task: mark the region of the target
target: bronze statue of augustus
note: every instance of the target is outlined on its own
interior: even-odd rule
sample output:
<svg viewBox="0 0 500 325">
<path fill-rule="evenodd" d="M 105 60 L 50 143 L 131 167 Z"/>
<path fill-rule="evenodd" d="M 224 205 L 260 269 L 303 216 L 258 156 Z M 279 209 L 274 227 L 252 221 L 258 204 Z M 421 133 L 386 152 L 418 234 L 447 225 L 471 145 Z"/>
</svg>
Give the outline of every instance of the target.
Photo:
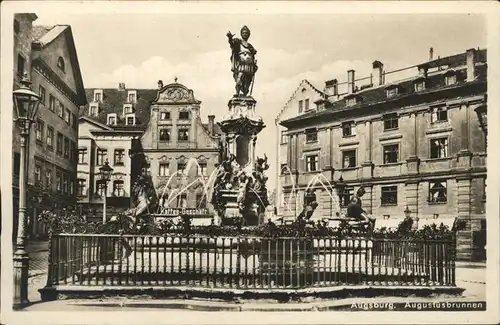
<svg viewBox="0 0 500 325">
<path fill-rule="evenodd" d="M 234 35 L 229 31 L 227 34 L 228 39 L 232 52 L 231 58 L 233 77 L 236 83 L 235 88 L 236 92 L 235 96 L 244 96 L 251 95 L 252 91 L 255 74 L 258 68 L 256 63 L 255 56 L 257 52 L 253 46 L 248 41 L 251 32 L 247 26 L 243 26 L 240 32 L 242 39 L 234 38 Z"/>
</svg>

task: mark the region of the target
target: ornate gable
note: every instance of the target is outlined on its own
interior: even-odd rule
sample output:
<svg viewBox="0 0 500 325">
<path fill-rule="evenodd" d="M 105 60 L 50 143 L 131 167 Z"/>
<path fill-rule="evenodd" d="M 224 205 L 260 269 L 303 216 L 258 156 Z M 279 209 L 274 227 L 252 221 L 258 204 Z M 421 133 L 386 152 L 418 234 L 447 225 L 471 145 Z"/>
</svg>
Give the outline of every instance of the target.
<svg viewBox="0 0 500 325">
<path fill-rule="evenodd" d="M 153 103 L 160 104 L 200 104 L 201 102 L 197 100 L 194 96 L 193 90 L 189 89 L 183 85 L 178 83 L 174 83 L 165 86 L 159 90 L 156 98 Z"/>
</svg>

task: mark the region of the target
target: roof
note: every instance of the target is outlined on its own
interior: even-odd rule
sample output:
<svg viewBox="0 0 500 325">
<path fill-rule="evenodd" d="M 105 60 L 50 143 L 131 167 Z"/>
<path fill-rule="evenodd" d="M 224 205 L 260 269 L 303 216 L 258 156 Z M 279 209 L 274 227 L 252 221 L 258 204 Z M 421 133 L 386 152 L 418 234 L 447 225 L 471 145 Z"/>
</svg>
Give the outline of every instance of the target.
<svg viewBox="0 0 500 325">
<path fill-rule="evenodd" d="M 116 130 L 136 129 L 140 128 L 145 129 L 149 121 L 150 115 L 150 107 L 151 103 L 156 97 L 157 93 L 157 89 L 136 89 L 120 90 L 116 88 L 100 89 L 102 88 L 92 88 L 88 89 L 85 89 L 86 97 L 89 104 L 85 105 L 80 112 L 80 116 L 84 116 L 90 120 L 106 125 L 107 123 L 107 115 L 109 114 L 116 113 L 118 120 L 116 126 L 109 126 Z M 123 104 L 128 103 L 128 90 L 137 90 L 137 99 L 136 104 L 133 104 L 135 116 L 136 116 L 136 125 L 132 126 L 125 125 L 125 119 L 123 115 Z M 89 110 L 90 104 L 93 103 L 94 93 L 95 90 L 103 90 L 103 97 L 101 102 L 99 102 L 99 114 L 96 116 L 89 116 Z"/>
<path fill-rule="evenodd" d="M 63 34 L 65 35 L 74 76 L 76 88 L 76 95 L 78 99 L 78 105 L 84 105 L 87 103 L 84 96 L 85 90 L 77 53 L 76 47 L 73 36 L 72 30 L 70 25 L 57 25 L 53 26 L 41 25 L 33 25 L 32 30 L 32 46 L 33 50 L 43 51 L 50 43 Z"/>
<path fill-rule="evenodd" d="M 281 122 L 282 126 L 290 126 L 296 122 L 331 115 L 336 112 L 345 111 L 356 109 L 364 106 L 387 102 L 390 101 L 387 97 L 386 91 L 389 86 L 397 85 L 399 90 L 397 95 L 390 100 L 395 100 L 416 94 L 414 84 L 418 80 L 422 80 L 422 75 L 416 75 L 415 77 L 375 87 L 372 86 L 331 102 L 332 98 L 331 96 L 325 106 L 325 110 L 315 111 L 297 116 Z M 466 70 L 464 66 L 466 63 L 466 53 L 440 59 L 442 65 L 447 65 L 457 73 L 457 81 L 459 85 L 465 83 L 466 75 Z M 425 91 L 419 91 L 418 94 L 423 94 L 436 91 L 436 90 L 456 87 L 456 85 L 448 86 L 444 85 L 444 75 L 448 70 L 442 70 L 431 74 L 424 78 L 426 87 Z M 486 66 L 478 63 L 486 61 L 486 50 L 481 50 L 477 52 L 476 69 L 478 72 L 478 78 L 485 79 L 486 73 Z M 346 106 L 345 97 L 357 97 L 359 100 L 357 104 L 350 106 Z M 434 67 L 436 60 L 428 62 L 428 67 Z M 418 66 L 421 67 L 426 65 L 424 63 Z"/>
<path fill-rule="evenodd" d="M 287 102 L 277 115 L 275 120 L 278 121 L 283 113 L 286 109 L 291 101 L 295 98 L 296 95 L 299 91 L 305 85 L 309 86 L 312 90 L 319 94 L 321 98 L 325 98 L 328 96 L 323 92 L 321 91 L 317 88 L 310 82 L 306 79 L 303 79 L 299 84 L 288 101 Z"/>
</svg>

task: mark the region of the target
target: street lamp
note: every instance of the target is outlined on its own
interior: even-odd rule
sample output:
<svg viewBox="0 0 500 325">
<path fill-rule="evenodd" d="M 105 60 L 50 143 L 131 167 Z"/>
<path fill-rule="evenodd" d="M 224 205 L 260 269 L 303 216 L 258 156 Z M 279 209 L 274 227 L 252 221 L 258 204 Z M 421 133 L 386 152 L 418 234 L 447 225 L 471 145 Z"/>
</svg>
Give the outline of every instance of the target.
<svg viewBox="0 0 500 325">
<path fill-rule="evenodd" d="M 16 243 L 16 250 L 13 257 L 14 269 L 14 282 L 15 286 L 14 293 L 14 303 L 21 305 L 28 303 L 28 282 L 29 256 L 26 250 L 26 233 L 27 229 L 26 200 L 26 165 L 27 161 L 26 156 L 26 144 L 29 140 L 31 126 L 35 120 L 39 104 L 40 96 L 30 89 L 31 83 L 27 73 L 25 72 L 21 82 L 21 87 L 13 92 L 13 99 L 15 111 L 15 121 L 20 130 L 20 161 L 19 184 L 19 196 L 18 225 Z"/>
<path fill-rule="evenodd" d="M 99 174 L 99 178 L 100 182 L 104 184 L 104 188 L 103 207 L 103 225 L 106 221 L 106 208 L 107 210 L 106 204 L 107 190 L 107 186 L 110 180 L 112 171 L 113 171 L 113 168 L 109 166 L 109 163 L 107 159 L 105 163 L 105 164 L 99 168 L 100 172 Z"/>
</svg>

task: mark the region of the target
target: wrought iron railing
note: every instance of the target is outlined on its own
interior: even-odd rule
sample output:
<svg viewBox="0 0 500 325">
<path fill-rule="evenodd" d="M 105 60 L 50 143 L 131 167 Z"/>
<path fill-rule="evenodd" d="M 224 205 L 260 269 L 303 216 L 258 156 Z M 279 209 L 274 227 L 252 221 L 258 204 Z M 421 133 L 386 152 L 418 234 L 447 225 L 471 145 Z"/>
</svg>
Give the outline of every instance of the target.
<svg viewBox="0 0 500 325">
<path fill-rule="evenodd" d="M 165 237 L 160 236 L 85 234 L 58 234 L 52 236 L 47 287 L 69 284 L 85 286 L 138 286 L 142 285 L 175 286 L 189 286 L 219 288 L 291 289 L 363 284 L 372 285 L 398 285 L 455 286 L 455 245 L 453 241 L 350 238 L 282 238 L 184 236 L 176 235 Z"/>
</svg>

